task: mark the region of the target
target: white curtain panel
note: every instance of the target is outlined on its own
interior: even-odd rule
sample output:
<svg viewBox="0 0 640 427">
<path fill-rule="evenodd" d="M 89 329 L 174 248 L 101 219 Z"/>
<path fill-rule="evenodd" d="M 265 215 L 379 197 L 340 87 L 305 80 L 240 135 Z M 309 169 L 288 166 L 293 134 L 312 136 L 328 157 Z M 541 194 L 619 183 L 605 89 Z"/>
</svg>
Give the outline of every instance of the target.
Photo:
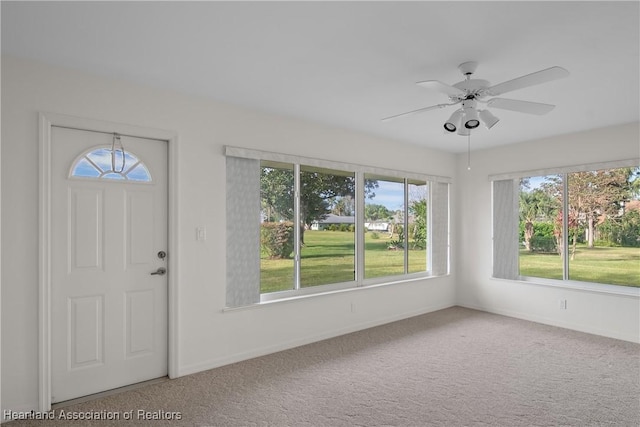
<svg viewBox="0 0 640 427">
<path fill-rule="evenodd" d="M 253 304 L 260 302 L 260 223 L 259 219 L 260 205 L 260 167 L 259 160 L 233 157 L 226 157 L 226 164 L 226 223 L 227 250 L 226 269 L 226 301 L 227 307 L 236 307 Z"/>
<path fill-rule="evenodd" d="M 514 280 L 518 278 L 519 270 L 518 260 L 519 256 L 518 228 L 519 222 L 519 216 L 518 197 L 519 185 L 518 180 L 514 179 L 501 180 L 493 181 L 493 276 L 497 278 L 510 279 Z"/>
<path fill-rule="evenodd" d="M 446 275 L 449 271 L 449 256 L 450 248 L 449 225 L 449 184 L 442 182 L 432 182 L 431 201 L 431 225 L 430 229 L 431 235 L 431 274 L 435 276 Z"/>
</svg>

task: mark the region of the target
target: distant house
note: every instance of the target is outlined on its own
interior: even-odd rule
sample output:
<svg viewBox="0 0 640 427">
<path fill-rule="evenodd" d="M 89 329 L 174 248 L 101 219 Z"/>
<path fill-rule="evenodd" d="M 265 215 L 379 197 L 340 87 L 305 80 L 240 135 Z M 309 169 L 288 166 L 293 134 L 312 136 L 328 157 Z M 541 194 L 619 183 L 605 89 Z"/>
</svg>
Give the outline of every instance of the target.
<svg viewBox="0 0 640 427">
<path fill-rule="evenodd" d="M 327 229 L 332 225 L 340 225 L 344 224 L 351 225 L 355 224 L 355 216 L 340 216 L 332 214 L 328 214 L 327 217 L 321 220 L 312 222 L 311 226 L 311 230 L 323 230 Z"/>
<path fill-rule="evenodd" d="M 365 222 L 365 228 L 370 231 L 388 231 L 391 224 L 390 222 L 382 221 L 375 221 L 371 222 Z"/>
<path fill-rule="evenodd" d="M 331 214 L 329 214 L 325 219 L 312 222 L 310 229 L 313 230 L 323 230 L 327 229 L 332 225 L 340 225 L 344 224 L 351 225 L 355 224 L 355 216 L 342 216 Z M 365 228 L 370 231 L 388 231 L 391 225 L 391 223 L 387 221 L 374 221 L 370 222 L 365 222 Z"/>
</svg>

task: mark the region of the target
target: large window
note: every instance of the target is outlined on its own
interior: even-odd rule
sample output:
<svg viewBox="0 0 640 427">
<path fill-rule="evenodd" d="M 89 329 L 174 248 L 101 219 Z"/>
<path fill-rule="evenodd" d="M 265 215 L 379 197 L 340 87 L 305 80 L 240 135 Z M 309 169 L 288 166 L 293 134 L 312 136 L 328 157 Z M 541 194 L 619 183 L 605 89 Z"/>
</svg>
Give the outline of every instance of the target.
<svg viewBox="0 0 640 427">
<path fill-rule="evenodd" d="M 355 281 L 355 173 L 301 165 L 299 174 L 294 173 L 295 168 L 293 164 L 282 165 L 267 161 L 261 161 L 261 263 L 260 286 L 261 294 L 296 289 L 296 281 L 301 288 L 334 283 Z M 295 213 L 295 179 L 297 175 L 300 183 L 299 220 L 296 228 Z M 299 280 L 296 280 L 296 251 L 300 254 Z"/>
<path fill-rule="evenodd" d="M 519 275 L 563 280 L 563 264 L 561 256 L 558 256 L 563 247 L 563 226 L 562 203 L 563 175 L 548 175 L 544 176 L 527 177 L 520 180 L 518 199 L 519 211 L 519 240 L 521 244 L 519 251 Z"/>
<path fill-rule="evenodd" d="M 294 252 L 294 195 L 295 191 L 294 182 L 294 168 L 292 164 L 280 164 L 272 162 L 262 161 L 260 167 L 260 224 L 260 292 L 265 293 L 289 290 L 294 288 L 295 265 L 292 256 Z"/>
<path fill-rule="evenodd" d="M 365 278 L 372 278 L 427 271 L 427 199 L 428 187 L 425 181 L 380 176 L 365 174 L 365 181 L 370 189 L 365 198 L 364 220 L 365 224 L 364 272 Z"/>
<path fill-rule="evenodd" d="M 530 277 L 635 287 L 640 287 L 640 169 L 636 166 L 606 167 L 549 174 L 494 181 L 494 276 L 506 278 Z M 510 221 L 511 211 L 509 200 L 517 200 L 518 221 Z M 505 224 L 507 228 L 517 226 L 517 233 L 499 229 Z M 511 236 L 517 236 L 517 244 L 515 248 L 510 244 Z M 515 263 L 509 264 L 514 250 L 518 255 Z M 516 191 L 510 192 L 513 181 L 517 182 Z M 503 263 L 498 257 L 508 260 Z"/>
<path fill-rule="evenodd" d="M 449 238 L 448 179 L 306 158 L 227 147 L 227 306 L 236 306 L 299 295 L 401 280 L 405 278 L 434 276 L 448 274 Z M 430 234 L 427 229 L 437 230 Z"/>
<path fill-rule="evenodd" d="M 375 182 L 378 188 L 371 194 L 367 198 L 365 206 L 365 246 L 364 255 L 365 269 L 364 274 L 365 278 L 371 278 L 404 274 L 405 270 L 404 213 L 404 180 L 399 178 L 377 177 L 368 174 L 365 178 L 370 182 Z"/>
</svg>

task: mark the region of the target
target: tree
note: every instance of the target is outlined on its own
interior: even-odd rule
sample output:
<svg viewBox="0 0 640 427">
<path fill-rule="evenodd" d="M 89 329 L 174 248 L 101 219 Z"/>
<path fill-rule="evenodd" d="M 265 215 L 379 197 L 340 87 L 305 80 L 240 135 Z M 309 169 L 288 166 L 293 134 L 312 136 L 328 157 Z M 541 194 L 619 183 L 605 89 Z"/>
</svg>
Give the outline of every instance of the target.
<svg viewBox="0 0 640 427">
<path fill-rule="evenodd" d="M 353 175 L 344 175 L 308 169 L 300 172 L 300 235 L 301 243 L 304 243 L 304 228 L 315 221 L 319 221 L 327 217 L 336 201 L 345 198 L 355 198 L 355 179 Z M 277 218 L 281 220 L 294 221 L 294 177 L 293 170 L 263 167 L 261 173 L 261 192 L 263 215 L 268 218 Z M 376 180 L 365 180 L 365 195 L 372 195 L 378 184 Z"/>
<path fill-rule="evenodd" d="M 575 211 L 569 210 L 567 216 L 568 224 L 567 222 L 568 237 L 565 239 L 563 232 L 563 210 L 558 210 L 554 224 L 554 236 L 556 239 L 556 244 L 558 252 L 561 257 L 564 257 L 566 253 L 566 243 L 568 243 L 569 238 L 572 238 L 573 242 L 570 256 L 572 261 L 575 258 L 577 239 L 579 228 L 578 218 Z"/>
<path fill-rule="evenodd" d="M 386 220 L 392 218 L 393 214 L 386 206 L 379 204 L 366 204 L 365 209 L 365 218 L 367 221 L 371 221 Z"/>
<path fill-rule="evenodd" d="M 519 198 L 520 221 L 524 224 L 524 239 L 525 247 L 528 251 L 532 251 L 531 240 L 534 235 L 534 223 L 541 221 L 547 220 L 553 217 L 554 213 L 558 208 L 557 200 L 553 198 L 550 194 L 541 188 L 537 188 L 532 191 L 520 191 Z M 521 183 L 521 189 L 526 186 Z"/>
<path fill-rule="evenodd" d="M 409 211 L 412 216 L 413 214 L 413 230 L 414 248 L 418 248 L 422 249 L 426 248 L 427 229 L 426 220 L 427 204 L 425 199 L 421 199 L 419 200 L 414 200 L 410 202 Z"/>
<path fill-rule="evenodd" d="M 640 198 L 640 166 L 635 168 L 629 169 L 628 189 L 630 197 L 630 199 L 639 200 Z"/>
<path fill-rule="evenodd" d="M 587 227 L 587 243 L 589 248 L 593 247 L 596 233 L 596 226 L 600 220 L 619 215 L 622 201 L 633 197 L 636 179 L 637 169 L 627 168 L 579 172 L 567 174 L 568 200 L 568 220 L 569 236 L 573 242 L 572 260 L 575 256 L 575 249 L 581 227 Z M 551 177 L 545 188 L 550 194 L 554 194 L 561 203 L 563 199 L 563 182 L 561 176 Z M 563 242 L 564 238 L 561 234 L 561 212 L 556 219 L 556 234 L 559 251 L 562 255 Z"/>
<path fill-rule="evenodd" d="M 334 198 L 331 202 L 331 213 L 335 215 L 342 216 L 355 216 L 355 201 L 352 196 L 348 195 L 343 197 Z"/>
<path fill-rule="evenodd" d="M 630 180 L 633 174 L 632 170 L 628 168 L 613 169 L 572 173 L 568 175 L 569 206 L 570 210 L 575 212 L 578 220 L 586 223 L 588 231 L 587 238 L 589 249 L 594 246 L 595 227 L 600 217 L 618 213 L 620 209 L 619 203 L 631 196 Z"/>
<path fill-rule="evenodd" d="M 613 217 L 607 218 L 599 228 L 601 238 L 608 240 L 611 244 L 627 247 L 640 247 L 640 211 L 636 210 L 627 210 L 621 217 Z"/>
<path fill-rule="evenodd" d="M 294 204 L 293 206 L 294 181 L 293 170 L 261 167 L 261 206 L 263 217 L 266 222 L 275 222 L 285 220 L 292 221 Z"/>
<path fill-rule="evenodd" d="M 309 225 L 314 221 L 319 221 L 326 218 L 331 211 L 332 200 L 344 197 L 353 197 L 355 193 L 355 180 L 353 176 L 346 176 L 330 174 L 312 171 L 301 171 L 300 177 L 301 181 L 300 207 L 301 227 L 301 243 L 304 243 L 304 233 L 305 225 Z"/>
</svg>

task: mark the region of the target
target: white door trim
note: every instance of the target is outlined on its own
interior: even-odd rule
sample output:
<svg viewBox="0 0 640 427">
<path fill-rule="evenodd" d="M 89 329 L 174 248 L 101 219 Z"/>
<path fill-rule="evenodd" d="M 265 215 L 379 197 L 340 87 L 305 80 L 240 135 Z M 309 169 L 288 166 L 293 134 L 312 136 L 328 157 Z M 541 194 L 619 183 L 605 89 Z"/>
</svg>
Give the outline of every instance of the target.
<svg viewBox="0 0 640 427">
<path fill-rule="evenodd" d="M 168 269 L 170 273 L 168 277 L 168 376 L 175 379 L 179 374 L 178 347 L 178 299 L 177 282 L 179 261 L 178 246 L 178 172 L 178 136 L 176 132 L 103 121 L 46 112 L 39 114 L 39 208 L 39 300 L 38 304 L 39 322 L 38 377 L 39 411 L 47 411 L 51 409 L 51 247 L 51 187 L 52 183 L 51 170 L 51 126 L 59 126 L 121 134 L 168 141 Z"/>
</svg>

